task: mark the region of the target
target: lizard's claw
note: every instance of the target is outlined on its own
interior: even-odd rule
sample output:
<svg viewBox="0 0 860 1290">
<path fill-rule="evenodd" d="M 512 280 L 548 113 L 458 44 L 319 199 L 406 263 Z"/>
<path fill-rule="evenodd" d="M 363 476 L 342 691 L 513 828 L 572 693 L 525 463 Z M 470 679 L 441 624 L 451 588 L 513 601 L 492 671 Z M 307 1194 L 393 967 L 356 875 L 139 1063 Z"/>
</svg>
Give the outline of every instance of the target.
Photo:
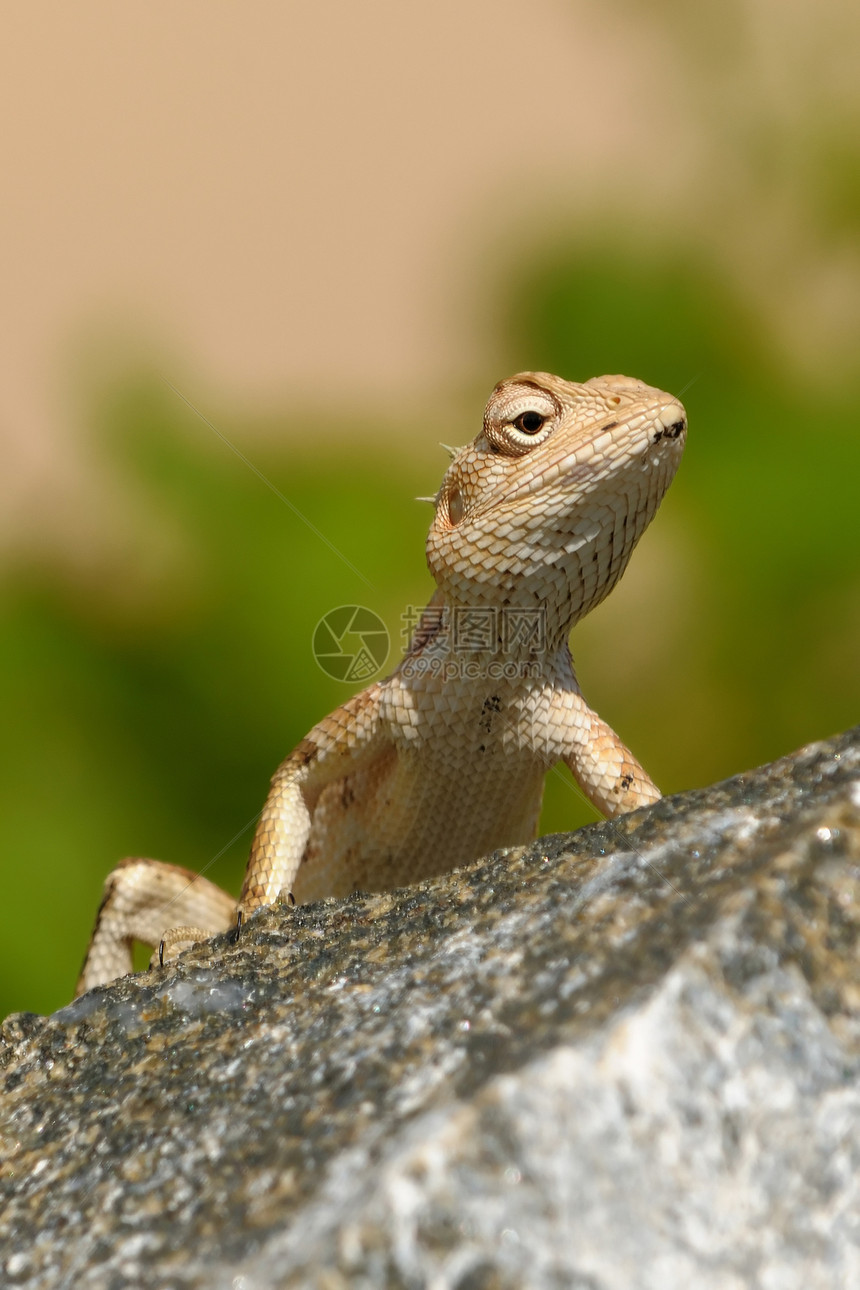
<svg viewBox="0 0 860 1290">
<path fill-rule="evenodd" d="M 234 944 L 240 940 L 243 928 L 247 920 L 245 909 L 244 905 L 239 905 L 236 912 L 232 938 Z M 296 901 L 292 892 L 287 892 L 285 898 L 282 894 L 278 899 L 279 904 L 284 898 L 290 907 L 296 906 Z M 257 911 L 252 909 L 252 913 Z"/>
</svg>

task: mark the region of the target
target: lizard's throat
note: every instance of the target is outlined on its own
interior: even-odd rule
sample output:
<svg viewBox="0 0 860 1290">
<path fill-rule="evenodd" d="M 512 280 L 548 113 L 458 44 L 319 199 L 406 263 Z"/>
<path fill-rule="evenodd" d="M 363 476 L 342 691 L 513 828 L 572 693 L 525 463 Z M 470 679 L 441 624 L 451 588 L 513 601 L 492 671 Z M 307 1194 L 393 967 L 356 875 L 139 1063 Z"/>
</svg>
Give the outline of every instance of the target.
<svg viewBox="0 0 860 1290">
<path fill-rule="evenodd" d="M 520 587 L 517 595 L 487 594 L 488 588 L 454 590 L 450 586 L 439 589 L 426 609 L 413 642 L 413 648 L 450 655 L 461 660 L 490 661 L 513 663 L 535 663 L 540 667 L 547 656 L 553 655 L 565 645 L 578 608 L 571 600 L 567 580 L 559 579 L 555 588 L 544 588 L 544 595 L 526 595 Z"/>
<path fill-rule="evenodd" d="M 604 532 L 599 541 L 579 543 L 570 550 L 560 549 L 527 552 L 524 558 L 509 557 L 504 566 L 487 569 L 465 568 L 457 561 L 446 567 L 440 561 L 433 570 L 439 587 L 432 603 L 437 611 L 443 607 L 450 624 L 473 624 L 476 635 L 481 633 L 480 623 L 492 638 L 492 649 L 503 654 L 510 652 L 513 643 L 529 652 L 531 639 L 540 639 L 543 648 L 554 651 L 566 640 L 573 625 L 607 596 L 624 572 L 640 532 L 620 523 L 608 542 Z M 535 629 L 530 633 L 526 626 L 531 620 Z"/>
</svg>

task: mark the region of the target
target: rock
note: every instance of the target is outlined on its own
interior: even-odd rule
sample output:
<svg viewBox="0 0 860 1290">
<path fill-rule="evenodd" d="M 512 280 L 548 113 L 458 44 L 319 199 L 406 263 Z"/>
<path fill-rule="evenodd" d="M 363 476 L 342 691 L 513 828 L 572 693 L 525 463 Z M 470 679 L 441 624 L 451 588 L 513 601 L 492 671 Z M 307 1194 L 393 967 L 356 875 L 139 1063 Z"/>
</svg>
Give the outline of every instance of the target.
<svg viewBox="0 0 860 1290">
<path fill-rule="evenodd" d="M 615 822 L 549 838 L 398 893 L 265 911 L 250 921 L 238 945 L 221 936 L 165 968 L 94 991 L 50 1017 L 12 1016 L 2 1029 L 0 1276 L 3 1286 L 252 1289 L 274 1287 L 630 1290 L 635 1287 L 794 1290 L 860 1286 L 860 901 L 860 728 L 710 789 L 683 794 Z"/>
</svg>

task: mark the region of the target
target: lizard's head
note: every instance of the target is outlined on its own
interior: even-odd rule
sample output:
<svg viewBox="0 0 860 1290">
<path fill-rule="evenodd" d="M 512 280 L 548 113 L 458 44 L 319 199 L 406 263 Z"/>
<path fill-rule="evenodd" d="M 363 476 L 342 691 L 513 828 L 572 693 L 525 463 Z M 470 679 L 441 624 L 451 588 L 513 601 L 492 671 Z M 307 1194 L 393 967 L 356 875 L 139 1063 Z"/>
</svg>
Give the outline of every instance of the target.
<svg viewBox="0 0 860 1290">
<path fill-rule="evenodd" d="M 556 640 L 612 589 L 626 566 L 635 544 L 652 518 L 677 469 L 687 434 L 684 407 L 672 396 L 625 376 L 604 376 L 576 384 L 546 373 L 522 373 L 497 385 L 488 402 L 480 435 L 456 455 L 442 482 L 427 543 L 428 564 L 444 595 L 455 603 L 546 608 L 548 636 Z"/>
</svg>

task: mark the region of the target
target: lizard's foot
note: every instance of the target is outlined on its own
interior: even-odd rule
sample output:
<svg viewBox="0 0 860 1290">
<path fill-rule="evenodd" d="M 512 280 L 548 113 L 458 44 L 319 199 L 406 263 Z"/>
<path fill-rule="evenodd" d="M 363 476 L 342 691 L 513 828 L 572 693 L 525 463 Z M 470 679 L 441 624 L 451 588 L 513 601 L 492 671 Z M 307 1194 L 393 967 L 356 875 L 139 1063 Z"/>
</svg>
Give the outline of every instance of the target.
<svg viewBox="0 0 860 1290">
<path fill-rule="evenodd" d="M 241 901 L 236 908 L 232 942 L 238 943 L 244 926 L 248 918 L 259 909 L 265 907 L 265 903 L 259 899 Z M 291 890 L 280 894 L 277 899 L 277 904 L 286 904 L 290 907 L 296 907 L 296 899 Z"/>
<path fill-rule="evenodd" d="M 107 877 L 103 897 L 76 990 L 76 996 L 98 985 L 105 984 L 133 970 L 132 950 L 135 940 L 154 948 L 160 945 L 165 927 L 193 933 L 192 940 L 208 937 L 229 927 L 234 917 L 235 901 L 214 884 L 189 870 L 148 859 L 132 858 L 124 861 Z"/>
<path fill-rule="evenodd" d="M 150 969 L 161 966 L 176 959 L 185 950 L 202 941 L 210 938 L 213 933 L 202 928 L 191 926 L 178 926 L 167 929 L 163 934 L 157 949 L 151 957 L 149 965 Z"/>
</svg>

